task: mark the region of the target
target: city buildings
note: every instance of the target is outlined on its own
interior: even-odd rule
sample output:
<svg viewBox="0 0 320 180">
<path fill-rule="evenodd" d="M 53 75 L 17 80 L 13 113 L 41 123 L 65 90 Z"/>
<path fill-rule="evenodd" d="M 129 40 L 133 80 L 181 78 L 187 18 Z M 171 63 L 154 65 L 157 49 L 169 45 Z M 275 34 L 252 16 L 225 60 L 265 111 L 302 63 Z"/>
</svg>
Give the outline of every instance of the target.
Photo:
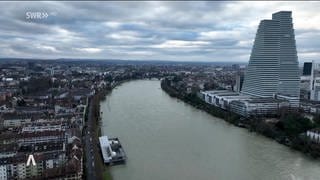
<svg viewBox="0 0 320 180">
<path fill-rule="evenodd" d="M 99 149 L 94 148 L 94 139 L 90 145 L 89 140 L 94 138 L 94 133 L 89 133 L 89 117 L 88 111 L 90 106 L 89 100 L 98 93 L 115 86 L 124 80 L 156 77 L 160 79 L 172 72 L 179 72 L 191 74 L 187 72 L 193 70 L 194 66 L 186 67 L 182 66 L 125 65 L 106 65 L 91 63 L 79 63 L 59 61 L 21 60 L 15 62 L 9 61 L 0 61 L 0 180 L 13 179 L 72 179 L 79 180 L 84 178 L 83 169 L 87 169 L 86 177 L 96 177 L 98 164 L 93 152 Z M 192 78 L 188 79 L 188 86 L 183 87 L 188 88 L 204 84 L 207 76 L 198 76 L 198 83 L 193 83 Z"/>
<path fill-rule="evenodd" d="M 35 71 L 30 67 L 24 68 L 17 63 L 14 65 L 0 64 L 0 73 L 1 77 L 0 82 L 1 91 L 0 108 L 0 179 L 82 179 L 83 175 L 83 154 L 82 131 L 84 124 L 85 113 L 88 98 L 95 94 L 94 85 L 94 81 L 84 77 L 82 82 L 91 81 L 90 84 L 79 84 L 71 81 L 72 75 L 64 75 L 62 74 L 54 75 L 46 70 L 47 63 L 42 63 L 36 66 L 40 68 Z M 56 69 L 61 71 L 61 67 Z M 32 161 L 30 164 L 30 157 Z"/>
</svg>

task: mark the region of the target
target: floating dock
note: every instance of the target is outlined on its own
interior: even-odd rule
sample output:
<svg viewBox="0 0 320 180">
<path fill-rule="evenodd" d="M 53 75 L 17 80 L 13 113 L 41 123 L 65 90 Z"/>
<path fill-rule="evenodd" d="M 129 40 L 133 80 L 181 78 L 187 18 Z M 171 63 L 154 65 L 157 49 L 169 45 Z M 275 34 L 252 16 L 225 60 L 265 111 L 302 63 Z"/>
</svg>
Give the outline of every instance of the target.
<svg viewBox="0 0 320 180">
<path fill-rule="evenodd" d="M 125 163 L 126 159 L 126 155 L 120 142 L 118 138 L 109 138 L 106 136 L 100 136 L 99 139 L 101 151 L 103 158 L 105 164 L 109 165 L 113 165 Z"/>
</svg>

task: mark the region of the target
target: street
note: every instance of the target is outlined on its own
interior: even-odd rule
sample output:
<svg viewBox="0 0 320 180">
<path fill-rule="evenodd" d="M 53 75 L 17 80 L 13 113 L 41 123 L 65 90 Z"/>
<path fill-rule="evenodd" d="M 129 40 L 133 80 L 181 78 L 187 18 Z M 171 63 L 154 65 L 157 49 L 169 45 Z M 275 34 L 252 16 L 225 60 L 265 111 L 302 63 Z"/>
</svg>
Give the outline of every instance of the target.
<svg viewBox="0 0 320 180">
<path fill-rule="evenodd" d="M 92 111 L 93 107 L 91 103 L 91 101 L 89 101 L 89 104 L 88 109 L 89 107 L 88 115 L 88 119 L 86 123 L 86 127 L 84 130 L 85 136 L 84 134 L 85 148 L 85 152 L 86 160 L 85 164 L 86 170 L 85 168 L 86 178 L 88 180 L 93 180 L 97 179 L 95 168 L 94 152 L 93 147 L 96 145 L 94 144 L 93 143 L 92 138 L 91 136 L 95 134 L 91 132 L 93 131 L 92 130 L 93 124 L 92 126 L 93 121 L 92 116 Z"/>
</svg>

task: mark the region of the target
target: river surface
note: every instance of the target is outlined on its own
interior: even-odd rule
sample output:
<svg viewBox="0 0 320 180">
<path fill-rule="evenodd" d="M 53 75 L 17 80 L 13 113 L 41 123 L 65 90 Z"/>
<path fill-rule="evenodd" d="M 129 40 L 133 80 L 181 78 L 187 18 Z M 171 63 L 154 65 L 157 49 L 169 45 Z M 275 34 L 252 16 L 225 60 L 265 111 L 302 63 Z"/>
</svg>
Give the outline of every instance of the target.
<svg viewBox="0 0 320 180">
<path fill-rule="evenodd" d="M 112 166 L 111 173 L 115 180 L 240 180 L 261 180 L 287 179 L 298 180 L 303 179 L 307 180 L 320 179 L 320 163 L 273 141 L 256 134 L 229 124 L 218 118 L 214 117 L 183 102 L 167 95 L 160 87 L 160 81 L 152 80 L 139 80 L 125 83 L 113 90 L 111 94 L 107 96 L 107 100 L 101 103 L 101 109 L 103 113 L 102 132 L 110 137 L 119 137 L 128 157 L 126 165 Z"/>
</svg>

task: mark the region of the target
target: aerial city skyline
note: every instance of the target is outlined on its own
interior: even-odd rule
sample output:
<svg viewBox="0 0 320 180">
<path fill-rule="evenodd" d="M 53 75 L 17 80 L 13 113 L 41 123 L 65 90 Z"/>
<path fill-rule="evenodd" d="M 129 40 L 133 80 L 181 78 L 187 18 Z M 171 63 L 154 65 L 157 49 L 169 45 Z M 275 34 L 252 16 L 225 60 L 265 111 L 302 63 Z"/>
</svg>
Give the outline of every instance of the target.
<svg viewBox="0 0 320 180">
<path fill-rule="evenodd" d="M 227 62 L 248 62 L 255 33 L 261 19 L 269 19 L 271 13 L 282 10 L 292 11 L 295 22 L 297 46 L 299 62 L 312 61 L 319 55 L 319 42 L 315 40 L 320 36 L 319 28 L 317 24 L 320 20 L 318 13 L 319 2 L 243 2 L 239 1 L 213 2 L 159 2 L 155 1 L 145 2 L 101 2 L 97 5 L 87 2 L 52 2 L 22 2 L 18 4 L 11 2 L 5 2 L 6 6 L 0 6 L 3 13 L 0 22 L 3 26 L 0 30 L 0 39 L 2 43 L 0 53 L 2 58 L 12 57 L 21 58 L 43 58 L 47 59 L 64 58 L 117 59 L 130 60 L 159 60 L 192 61 Z M 42 13 L 41 18 L 32 18 L 31 13 Z"/>
<path fill-rule="evenodd" d="M 179 180 L 193 179 L 210 180 L 214 179 L 223 180 L 318 179 L 320 163 L 320 25 L 319 2 L 291 2 L 203 1 L 199 2 L 183 1 L 91 2 L 42 1 L 38 2 L 0 2 L 0 106 L 0 180 L 23 179 L 39 180 L 44 179 L 85 180 Z"/>
</svg>

